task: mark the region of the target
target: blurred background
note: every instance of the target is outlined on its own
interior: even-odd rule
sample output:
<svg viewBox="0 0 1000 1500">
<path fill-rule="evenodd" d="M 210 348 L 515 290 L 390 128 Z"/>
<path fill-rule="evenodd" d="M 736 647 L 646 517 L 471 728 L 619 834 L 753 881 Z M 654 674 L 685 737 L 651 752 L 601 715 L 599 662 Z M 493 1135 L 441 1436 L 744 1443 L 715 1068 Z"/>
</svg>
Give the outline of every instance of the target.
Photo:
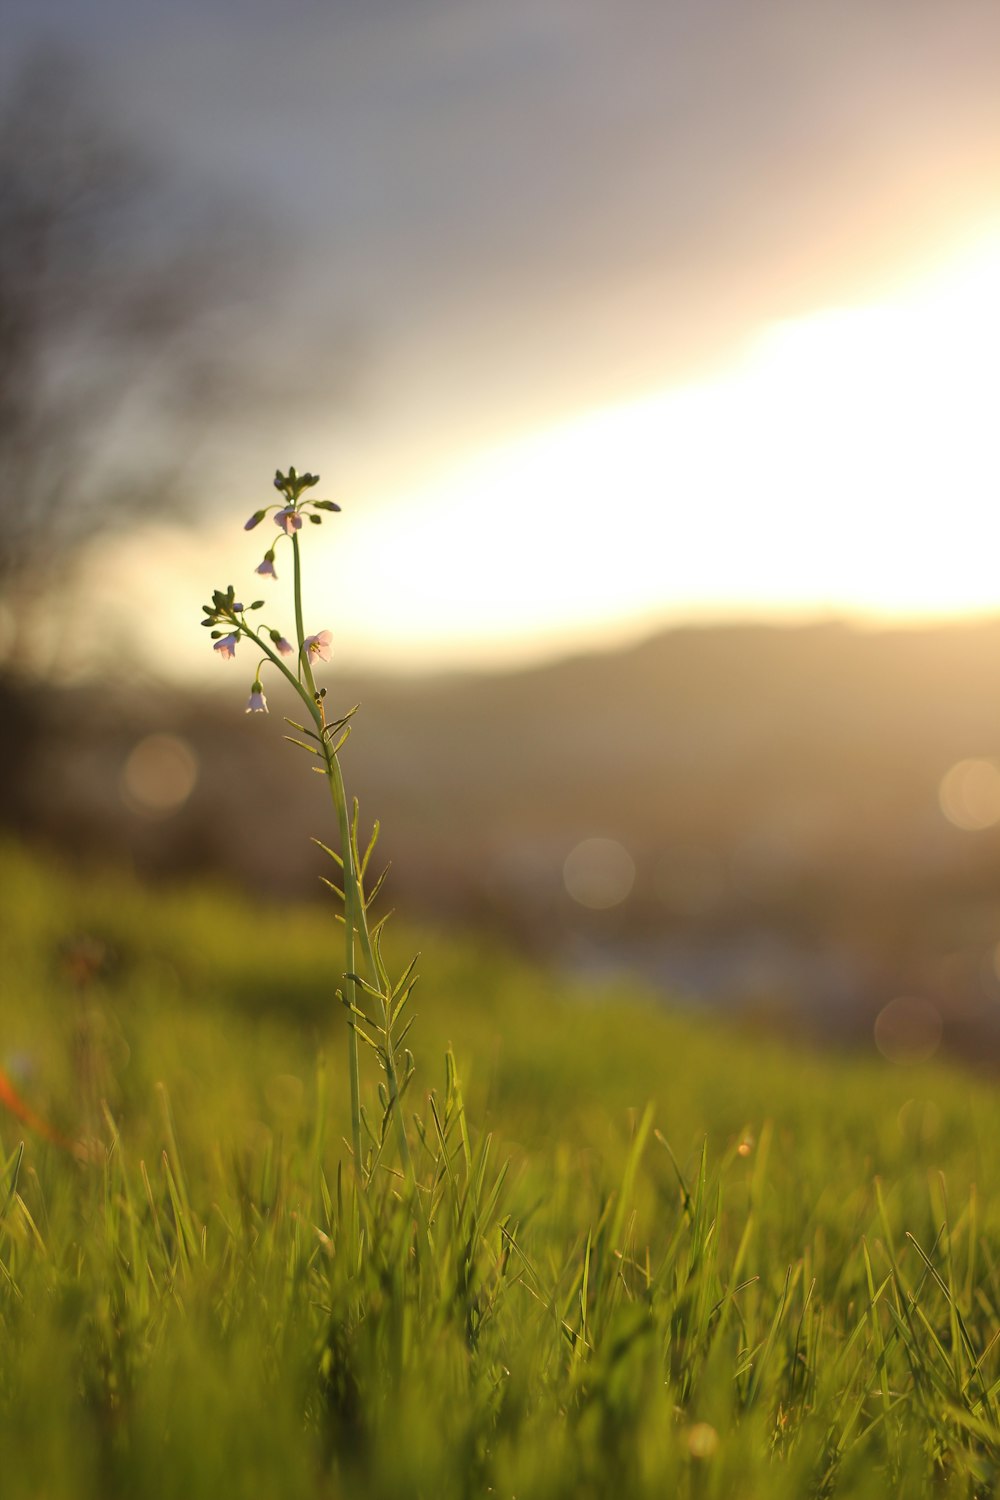
<svg viewBox="0 0 1000 1500">
<path fill-rule="evenodd" d="M 3 23 L 0 77 L 0 818 L 6 834 L 159 880 L 211 873 L 279 900 L 316 893 L 325 802 L 280 735 L 281 689 L 270 684 L 272 720 L 243 717 L 253 666 L 216 660 L 197 622 L 213 587 L 249 588 L 264 546 L 241 522 L 270 499 L 275 466 L 313 469 L 344 513 L 307 538 L 307 626 L 336 638 L 326 682 L 337 704 L 363 706 L 344 760 L 365 814 L 382 818 L 395 904 L 421 917 L 472 925 L 585 977 L 638 972 L 672 1004 L 710 1005 L 907 1061 L 947 1048 L 986 1062 L 1000 1056 L 1000 244 L 1000 10 L 983 0 L 801 4 L 674 0 L 670 5 L 376 0 L 368 4 L 12 0 Z M 280 548 L 271 622 L 292 625 Z"/>
</svg>

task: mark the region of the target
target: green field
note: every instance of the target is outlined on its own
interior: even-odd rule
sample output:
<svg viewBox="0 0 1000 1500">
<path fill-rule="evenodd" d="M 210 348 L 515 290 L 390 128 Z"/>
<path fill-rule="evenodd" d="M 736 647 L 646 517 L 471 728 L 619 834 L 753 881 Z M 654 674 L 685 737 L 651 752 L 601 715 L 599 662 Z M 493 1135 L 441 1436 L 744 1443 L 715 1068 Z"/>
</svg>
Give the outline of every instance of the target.
<svg viewBox="0 0 1000 1500">
<path fill-rule="evenodd" d="M 330 908 L 262 908 L 217 887 L 148 891 L 120 875 L 74 875 L 10 845 L 0 851 L 3 1064 L 21 1095 L 78 1148 L 71 1153 L 0 1114 L 0 1446 L 3 1500 L 74 1497 L 639 1496 L 743 1497 L 993 1495 L 1000 1487 L 1000 1112 L 992 1085 L 944 1067 L 894 1068 L 873 1056 L 825 1056 L 713 1020 L 667 1013 L 639 990 L 576 988 L 473 937 L 395 930 L 394 958 L 422 949 L 411 1045 L 417 1066 L 404 1102 L 419 1187 L 409 1188 L 389 1138 L 363 1191 L 351 1167 L 338 930 Z M 375 1138 L 381 1110 L 370 1067 L 365 1109 Z"/>
</svg>

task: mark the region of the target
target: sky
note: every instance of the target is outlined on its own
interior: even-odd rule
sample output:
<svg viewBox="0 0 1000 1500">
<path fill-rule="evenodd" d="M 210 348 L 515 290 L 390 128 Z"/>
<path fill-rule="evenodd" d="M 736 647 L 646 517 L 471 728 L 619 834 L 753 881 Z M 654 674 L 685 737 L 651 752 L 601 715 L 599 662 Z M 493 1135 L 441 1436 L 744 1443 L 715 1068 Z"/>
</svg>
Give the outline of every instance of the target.
<svg viewBox="0 0 1000 1500">
<path fill-rule="evenodd" d="M 996 609 L 1000 467 L 994 436 L 1000 326 L 1000 6 L 975 0 L 850 0 L 804 5 L 798 0 L 632 0 L 614 7 L 585 0 L 372 0 L 365 3 L 15 0 L 2 25 L 6 66 L 39 41 L 57 41 L 90 66 L 110 111 L 181 180 L 252 205 L 273 231 L 273 286 L 253 312 L 252 357 L 288 379 L 250 419 L 235 415 L 202 438 L 199 459 L 213 483 L 195 527 L 119 537 L 86 564 L 96 636 L 142 571 L 161 605 L 139 631 L 143 651 L 178 676 L 215 667 L 190 623 L 213 586 L 252 577 L 260 540 L 241 531 L 279 464 L 315 470 L 344 514 L 310 539 L 308 608 L 335 634 L 344 664 L 411 670 L 510 664 L 635 637 L 675 621 L 826 615 L 899 619 Z"/>
</svg>

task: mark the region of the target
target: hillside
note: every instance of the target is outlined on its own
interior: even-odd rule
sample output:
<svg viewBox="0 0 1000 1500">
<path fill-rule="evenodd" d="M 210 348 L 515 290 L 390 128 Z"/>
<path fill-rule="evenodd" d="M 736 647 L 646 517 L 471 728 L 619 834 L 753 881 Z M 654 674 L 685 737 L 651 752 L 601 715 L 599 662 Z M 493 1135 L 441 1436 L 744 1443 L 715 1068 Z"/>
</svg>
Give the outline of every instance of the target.
<svg viewBox="0 0 1000 1500">
<path fill-rule="evenodd" d="M 852 1029 L 900 993 L 924 996 L 945 1015 L 951 1041 L 982 1048 L 1000 993 L 991 958 L 1000 934 L 1000 831 L 958 829 L 940 811 L 940 779 L 956 761 L 1000 754 L 1000 621 L 912 630 L 865 632 L 834 623 L 800 628 L 756 626 L 671 630 L 627 651 L 581 657 L 527 672 L 479 677 L 331 682 L 338 703 L 362 705 L 344 764 L 365 816 L 382 818 L 396 904 L 494 926 L 585 971 L 633 962 L 667 988 L 770 1010 L 811 1013 L 830 1029 Z M 310 889 L 320 865 L 308 838 L 324 830 L 325 806 L 299 754 L 280 742 L 274 690 L 271 721 L 243 717 L 243 682 L 220 670 L 219 692 L 208 699 L 179 698 L 148 686 L 110 704 L 92 692 L 12 700 L 4 721 L 32 725 L 6 752 L 6 821 L 77 847 L 127 855 L 148 871 L 212 867 L 274 892 Z M 121 806 L 120 770 L 137 737 L 153 729 L 175 731 L 193 746 L 201 770 L 191 798 L 174 816 L 153 821 Z M 562 875 L 566 854 L 592 835 L 619 840 L 635 860 L 636 881 L 628 901 L 610 912 L 587 912 L 567 896 Z"/>
</svg>

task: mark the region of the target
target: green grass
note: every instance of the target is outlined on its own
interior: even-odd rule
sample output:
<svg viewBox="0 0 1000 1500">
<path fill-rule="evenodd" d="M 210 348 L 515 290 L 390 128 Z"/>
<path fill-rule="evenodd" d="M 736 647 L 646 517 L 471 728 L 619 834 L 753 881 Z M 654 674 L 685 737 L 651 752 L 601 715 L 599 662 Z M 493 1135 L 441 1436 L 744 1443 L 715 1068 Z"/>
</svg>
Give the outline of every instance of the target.
<svg viewBox="0 0 1000 1500">
<path fill-rule="evenodd" d="M 219 889 L 147 892 L 122 877 L 76 877 L 11 846 L 0 850 L 2 1061 L 25 1096 L 66 1134 L 91 1142 L 81 1161 L 0 1116 L 0 1445 L 3 1500 L 74 1497 L 603 1496 L 991 1496 L 1000 1484 L 1000 1112 L 990 1085 L 942 1067 L 894 1069 L 874 1057 L 830 1057 L 704 1020 L 665 1013 L 638 990 L 582 991 L 473 938 L 395 932 L 399 956 L 423 946 L 412 1043 L 418 1070 L 404 1102 L 415 1147 L 418 1208 L 387 1146 L 366 1193 L 356 1193 L 350 1161 L 343 1013 L 333 999 L 340 947 L 330 909 L 262 909 Z M 373 1089 L 364 1102 L 376 1137 L 379 1106 Z"/>
</svg>

